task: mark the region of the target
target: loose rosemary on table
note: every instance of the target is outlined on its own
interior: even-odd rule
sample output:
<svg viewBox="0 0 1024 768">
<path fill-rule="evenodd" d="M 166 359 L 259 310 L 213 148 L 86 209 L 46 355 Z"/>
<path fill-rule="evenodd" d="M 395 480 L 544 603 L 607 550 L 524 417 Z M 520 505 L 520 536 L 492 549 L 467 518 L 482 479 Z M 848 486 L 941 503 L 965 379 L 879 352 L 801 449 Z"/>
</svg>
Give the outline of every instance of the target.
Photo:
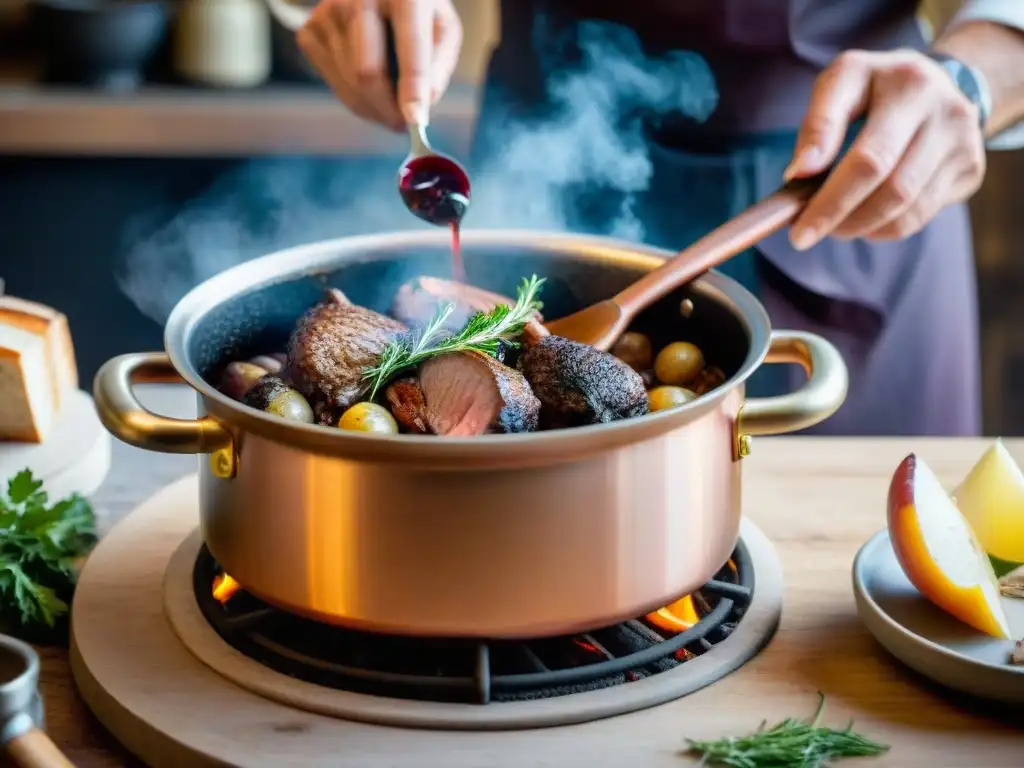
<svg viewBox="0 0 1024 768">
<path fill-rule="evenodd" d="M 404 334 L 395 338 L 383 350 L 377 364 L 366 369 L 363 376 L 371 381 L 370 399 L 396 375 L 433 357 L 456 352 L 475 351 L 496 357 L 500 345 L 515 347 L 514 337 L 521 333 L 525 324 L 543 306 L 537 297 L 544 280 L 535 276 L 523 280 L 517 291 L 517 301 L 512 307 L 501 303 L 488 312 L 479 312 L 472 316 L 462 330 L 443 337 L 444 324 L 455 309 L 455 303 L 448 303 L 441 307 L 428 325 L 419 333 Z"/>
<path fill-rule="evenodd" d="M 823 768 L 832 764 L 835 759 L 877 756 L 889 751 L 889 747 L 871 740 L 853 731 L 853 723 L 843 730 L 819 726 L 825 705 L 825 696 L 819 693 L 821 699 L 817 710 L 811 721 L 789 718 L 769 728 L 764 724 L 755 732 L 747 736 L 709 741 L 687 740 L 688 747 L 683 753 L 701 757 L 700 765 L 719 765 L 737 768 Z"/>
</svg>

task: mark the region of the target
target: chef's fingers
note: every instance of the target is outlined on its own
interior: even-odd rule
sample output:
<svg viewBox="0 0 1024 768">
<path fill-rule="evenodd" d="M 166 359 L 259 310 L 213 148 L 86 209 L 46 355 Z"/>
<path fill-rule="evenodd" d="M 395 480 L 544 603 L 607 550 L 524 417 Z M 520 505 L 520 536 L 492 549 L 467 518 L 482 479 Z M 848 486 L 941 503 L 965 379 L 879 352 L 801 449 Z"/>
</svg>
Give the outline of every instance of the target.
<svg viewBox="0 0 1024 768">
<path fill-rule="evenodd" d="M 431 102 L 435 103 L 443 96 L 449 85 L 458 62 L 463 40 L 463 30 L 460 18 L 450 2 L 444 1 L 439 4 L 433 20 L 433 34 L 434 48 L 430 79 L 431 87 Z"/>
<path fill-rule="evenodd" d="M 925 192 L 937 169 L 943 165 L 949 155 L 948 141 L 932 118 L 921 126 L 898 165 L 867 198 L 838 225 L 833 232 L 833 236 L 845 239 L 850 239 L 862 237 L 893 222 L 914 206 Z"/>
<path fill-rule="evenodd" d="M 368 100 L 364 91 L 360 86 L 357 75 L 357 63 L 351 40 L 351 29 L 357 13 L 362 6 L 376 6 L 376 0 L 335 0 L 327 7 L 332 20 L 327 27 L 327 38 L 334 67 L 332 74 L 335 90 L 348 94 L 345 102 L 352 112 L 369 121 L 378 122 L 378 116 L 373 106 Z"/>
<path fill-rule="evenodd" d="M 867 56 L 859 52 L 843 53 L 818 76 L 813 88 L 808 109 L 799 131 L 793 159 L 784 173 L 786 180 L 811 176 L 824 171 L 839 153 L 850 125 L 866 108 L 870 91 L 872 68 Z"/>
<path fill-rule="evenodd" d="M 985 154 L 984 143 L 979 134 L 974 146 L 954 145 L 958 148 L 938 165 L 933 175 L 924 186 L 924 190 L 914 204 L 893 220 L 865 234 L 863 238 L 871 240 L 898 240 L 916 234 L 944 208 L 951 203 L 964 201 L 972 196 L 979 188 L 984 177 L 985 167 Z"/>
<path fill-rule="evenodd" d="M 296 40 L 302 52 L 332 90 L 337 98 L 354 113 L 367 119 L 372 119 L 369 112 L 362 102 L 353 82 L 346 75 L 347 67 L 339 66 L 334 41 L 339 37 L 328 7 L 317 8 L 323 14 L 319 16 L 314 15 L 297 33 Z"/>
<path fill-rule="evenodd" d="M 321 59 L 321 64 L 331 71 L 331 75 L 335 80 L 352 66 L 344 41 L 346 28 L 350 17 L 354 10 L 354 4 L 362 0 L 324 0 L 315 6 L 309 18 L 297 34 L 297 40 L 304 53 L 314 39 L 328 55 L 328 59 Z"/>
<path fill-rule="evenodd" d="M 313 63 L 314 50 L 318 52 L 321 64 L 328 63 L 330 59 L 324 60 L 322 56 L 324 52 L 330 52 L 330 44 L 328 39 L 329 31 L 333 25 L 333 21 L 330 9 L 331 0 L 325 0 L 314 8 L 309 17 L 296 33 L 296 41 L 303 55 Z M 320 71 L 319 65 L 313 64 Z"/>
<path fill-rule="evenodd" d="M 961 185 L 967 174 L 944 163 L 938 167 L 925 185 L 925 190 L 917 199 L 896 218 L 864 234 L 864 239 L 875 241 L 890 241 L 901 240 L 918 233 L 945 205 L 944 198 L 940 190 L 947 190 Z"/>
<path fill-rule="evenodd" d="M 362 99 L 376 121 L 396 131 L 402 131 L 405 123 L 399 110 L 388 72 L 386 22 L 375 2 L 362 2 L 348 22 L 346 38 L 355 83 Z"/>
<path fill-rule="evenodd" d="M 433 55 L 433 31 L 435 3 L 418 0 L 391 0 L 391 19 L 394 30 L 399 71 L 397 88 L 399 108 L 407 123 L 428 125 L 431 100 L 430 72 Z"/>
<path fill-rule="evenodd" d="M 338 99 L 342 103 L 354 114 L 367 120 L 373 120 L 373 116 L 363 104 L 354 86 L 344 78 L 339 76 L 337 71 L 332 62 L 330 53 L 323 50 L 311 50 L 306 55 Z"/>
<path fill-rule="evenodd" d="M 873 93 L 867 119 L 856 139 L 790 229 L 790 238 L 795 248 L 803 250 L 811 247 L 828 235 L 859 206 L 891 175 L 903 158 L 911 142 L 927 118 L 928 99 L 910 94 L 889 94 L 877 83 L 872 89 Z"/>
</svg>

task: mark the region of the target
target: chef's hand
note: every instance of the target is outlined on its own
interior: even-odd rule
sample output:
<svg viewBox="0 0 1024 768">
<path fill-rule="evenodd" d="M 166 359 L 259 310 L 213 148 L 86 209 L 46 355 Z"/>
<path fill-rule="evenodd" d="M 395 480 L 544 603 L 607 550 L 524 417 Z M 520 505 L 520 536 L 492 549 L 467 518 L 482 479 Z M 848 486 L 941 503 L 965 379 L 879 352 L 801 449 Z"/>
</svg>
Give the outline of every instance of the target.
<svg viewBox="0 0 1024 768">
<path fill-rule="evenodd" d="M 298 45 L 340 100 L 359 116 L 397 130 L 413 122 L 428 123 L 430 107 L 444 94 L 456 66 L 462 43 L 462 26 L 451 0 L 321 0 L 297 35 Z M 387 58 L 386 26 L 392 24 L 399 69 L 396 100 L 389 78 Z"/>
<path fill-rule="evenodd" d="M 848 239 L 897 240 L 919 232 L 944 206 L 967 199 L 979 188 L 985 173 L 984 139 L 976 107 L 961 93 L 945 70 L 923 54 L 913 51 L 876 52 L 852 51 L 841 55 L 818 77 L 786 179 L 801 178 L 822 172 L 836 159 L 851 123 L 864 116 L 863 128 L 833 172 L 791 228 L 790 237 L 796 249 L 808 249 L 826 236 Z"/>
</svg>

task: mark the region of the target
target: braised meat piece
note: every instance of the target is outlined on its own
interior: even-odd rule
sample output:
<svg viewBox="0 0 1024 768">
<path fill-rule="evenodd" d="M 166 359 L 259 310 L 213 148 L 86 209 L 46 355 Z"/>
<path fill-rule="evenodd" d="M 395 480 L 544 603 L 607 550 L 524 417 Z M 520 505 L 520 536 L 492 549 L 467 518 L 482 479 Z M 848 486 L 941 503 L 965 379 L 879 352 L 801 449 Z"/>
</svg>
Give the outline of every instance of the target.
<svg viewBox="0 0 1024 768">
<path fill-rule="evenodd" d="M 442 282 L 443 289 L 435 291 L 427 287 L 431 278 L 418 278 L 402 285 L 396 294 L 390 309 L 390 314 L 408 326 L 414 328 L 422 328 L 435 316 L 440 306 L 449 301 L 455 304 L 454 310 L 447 319 L 443 327 L 446 331 L 454 333 L 464 327 L 468 319 L 476 310 L 450 287 L 458 288 L 459 284 Z"/>
<path fill-rule="evenodd" d="M 406 283 L 398 290 L 391 308 L 391 314 L 409 327 L 424 327 L 436 314 L 439 306 L 450 302 L 456 306 L 443 325 L 445 330 L 454 333 L 462 329 L 472 315 L 478 312 L 488 312 L 499 304 L 514 305 L 516 300 L 476 287 L 438 278 L 423 276 Z M 542 316 L 538 313 L 524 327 L 524 341 L 531 343 L 549 334 L 542 324 Z"/>
<path fill-rule="evenodd" d="M 308 311 L 299 321 L 288 344 L 287 379 L 313 406 L 319 424 L 334 424 L 340 413 L 358 401 L 369 390 L 363 374 L 365 368 L 376 364 L 387 342 L 407 329 L 403 324 L 386 316 L 354 304 L 338 289 L 330 289 L 322 302 Z"/>
<path fill-rule="evenodd" d="M 430 429 L 438 435 L 471 436 L 492 432 L 516 433 L 533 431 L 537 428 L 541 402 L 535 397 L 523 375 L 486 354 L 475 352 L 460 352 L 430 359 L 420 367 L 420 385 L 425 399 L 427 419 Z"/>
<path fill-rule="evenodd" d="M 612 355 L 564 338 L 552 335 L 526 348 L 520 357 L 518 365 L 542 405 L 541 422 L 545 428 L 562 427 L 609 422 L 643 415 L 648 412 L 648 397 L 642 377 L 625 363 Z"/>
<path fill-rule="evenodd" d="M 430 432 L 424 396 L 418 380 L 412 377 L 394 380 L 385 390 L 385 396 L 392 414 L 398 423 L 408 431 L 413 433 L 426 434 Z"/>
</svg>

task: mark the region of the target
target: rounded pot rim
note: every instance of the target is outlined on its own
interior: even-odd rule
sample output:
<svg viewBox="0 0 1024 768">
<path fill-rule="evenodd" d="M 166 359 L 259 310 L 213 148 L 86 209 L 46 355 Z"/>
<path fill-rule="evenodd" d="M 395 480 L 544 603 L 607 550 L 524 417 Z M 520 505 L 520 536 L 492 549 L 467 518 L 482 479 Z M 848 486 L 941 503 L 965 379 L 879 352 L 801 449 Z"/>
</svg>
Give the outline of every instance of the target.
<svg viewBox="0 0 1024 768">
<path fill-rule="evenodd" d="M 192 289 L 175 305 L 165 325 L 164 342 L 172 364 L 184 381 L 202 395 L 208 412 L 221 421 L 276 442 L 323 454 L 365 461 L 411 460 L 432 466 L 536 464 L 573 458 L 656 437 L 683 425 L 715 409 L 752 374 L 767 354 L 771 332 L 768 314 L 758 300 L 738 282 L 711 271 L 692 283 L 696 289 L 730 308 L 746 332 L 750 344 L 742 366 L 718 388 L 685 406 L 615 422 L 527 433 L 453 437 L 408 434 L 378 435 L 343 431 L 333 427 L 289 421 L 252 409 L 221 393 L 201 377 L 187 354 L 187 341 L 201 319 L 227 299 L 282 282 L 331 272 L 345 262 L 367 262 L 388 258 L 380 250 L 421 246 L 447 247 L 451 242 L 448 231 L 414 231 L 366 235 L 314 242 L 280 250 L 222 271 Z M 462 235 L 467 250 L 476 246 L 548 250 L 594 262 L 614 263 L 650 271 L 674 253 L 667 250 L 627 242 L 608 237 L 524 230 L 469 230 Z"/>
</svg>

